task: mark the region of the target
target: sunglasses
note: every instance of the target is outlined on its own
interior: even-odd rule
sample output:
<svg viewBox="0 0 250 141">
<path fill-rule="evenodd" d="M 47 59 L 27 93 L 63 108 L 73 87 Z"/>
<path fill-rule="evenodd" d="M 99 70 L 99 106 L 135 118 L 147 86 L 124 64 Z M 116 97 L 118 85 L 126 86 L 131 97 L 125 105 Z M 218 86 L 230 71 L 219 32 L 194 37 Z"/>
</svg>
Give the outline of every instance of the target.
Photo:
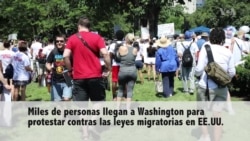
<svg viewBox="0 0 250 141">
<path fill-rule="evenodd" d="M 56 43 L 64 43 L 64 40 L 56 40 Z"/>
</svg>

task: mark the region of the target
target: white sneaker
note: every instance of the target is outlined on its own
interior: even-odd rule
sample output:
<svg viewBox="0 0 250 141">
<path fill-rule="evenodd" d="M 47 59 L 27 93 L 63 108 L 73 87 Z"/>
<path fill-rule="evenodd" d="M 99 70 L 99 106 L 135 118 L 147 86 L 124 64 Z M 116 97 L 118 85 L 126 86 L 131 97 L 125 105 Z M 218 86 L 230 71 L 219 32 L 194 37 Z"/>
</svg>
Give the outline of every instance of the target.
<svg viewBox="0 0 250 141">
<path fill-rule="evenodd" d="M 208 136 L 206 136 L 202 135 L 198 141 L 211 141 L 209 134 Z"/>
</svg>

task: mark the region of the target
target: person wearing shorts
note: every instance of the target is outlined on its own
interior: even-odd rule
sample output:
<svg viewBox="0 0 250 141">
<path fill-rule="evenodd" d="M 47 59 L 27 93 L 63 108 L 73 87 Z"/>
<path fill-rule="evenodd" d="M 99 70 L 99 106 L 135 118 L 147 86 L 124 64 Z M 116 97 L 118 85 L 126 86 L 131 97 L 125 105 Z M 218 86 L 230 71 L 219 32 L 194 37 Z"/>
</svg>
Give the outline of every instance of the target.
<svg viewBox="0 0 250 141">
<path fill-rule="evenodd" d="M 145 58 L 144 63 L 146 64 L 147 68 L 148 81 L 151 80 L 151 73 L 153 74 L 153 78 L 154 82 L 156 79 L 155 64 L 155 54 L 157 50 L 157 48 L 155 47 L 153 47 L 153 42 L 151 42 L 150 41 L 149 46 L 147 49 L 147 58 Z"/>
<path fill-rule="evenodd" d="M 198 59 L 198 63 L 195 69 L 195 75 L 198 79 L 199 78 L 197 94 L 197 101 L 207 101 L 209 100 L 215 102 L 215 101 L 226 102 L 227 98 L 227 93 L 228 89 L 225 85 L 225 87 L 219 87 L 213 80 L 209 79 L 204 69 L 207 65 L 208 60 L 208 56 L 206 51 L 206 47 L 202 47 L 200 53 L 200 55 Z M 234 58 L 230 50 L 223 46 L 222 46 L 225 41 L 225 33 L 223 29 L 219 28 L 214 28 L 210 33 L 209 39 L 210 41 L 210 46 L 214 60 L 217 63 L 227 72 L 229 76 L 233 77 L 235 75 L 236 71 L 234 63 Z M 217 107 L 211 107 L 213 111 L 213 116 L 218 117 L 222 116 L 221 115 L 222 106 L 221 103 L 217 103 L 212 105 Z M 220 126 L 214 126 L 214 135 L 212 140 L 220 140 L 222 132 L 222 127 Z M 200 138 L 200 140 L 210 140 L 210 138 L 208 130 L 206 126 L 202 126 L 202 134 Z M 205 94 L 207 87 L 209 90 L 209 97 Z M 201 108 L 205 108 L 203 107 L 198 107 Z M 202 106 L 204 105 L 199 105 Z"/>
<path fill-rule="evenodd" d="M 30 61 L 29 57 L 25 53 L 27 50 L 27 42 L 22 41 L 22 42 L 19 43 L 19 52 L 17 52 L 14 56 L 13 62 L 14 73 L 13 80 L 14 90 L 13 101 L 18 101 L 19 93 L 20 91 L 21 95 L 21 101 L 25 101 L 26 95 L 26 87 L 30 82 L 30 81 L 32 70 L 30 66 Z"/>
<path fill-rule="evenodd" d="M 112 92 L 113 100 L 115 101 L 117 97 L 118 83 L 118 75 L 120 67 L 120 64 L 113 59 L 114 58 L 115 48 L 117 44 L 121 44 L 124 37 L 124 32 L 121 30 L 117 30 L 119 31 L 116 31 L 115 35 L 117 39 L 117 41 L 111 44 L 108 50 L 111 58 L 112 58 Z"/>
<path fill-rule="evenodd" d="M 66 81 L 63 75 L 63 71 L 66 70 L 65 64 L 63 60 L 63 54 L 65 46 L 65 43 L 66 39 L 64 35 L 57 35 L 56 38 L 55 44 L 55 48 L 51 51 L 46 61 L 46 67 L 48 71 L 52 72 L 52 81 L 51 100 L 54 101 L 67 101 L 71 100 L 72 94 L 72 87 L 67 85 L 66 82 Z"/>
</svg>

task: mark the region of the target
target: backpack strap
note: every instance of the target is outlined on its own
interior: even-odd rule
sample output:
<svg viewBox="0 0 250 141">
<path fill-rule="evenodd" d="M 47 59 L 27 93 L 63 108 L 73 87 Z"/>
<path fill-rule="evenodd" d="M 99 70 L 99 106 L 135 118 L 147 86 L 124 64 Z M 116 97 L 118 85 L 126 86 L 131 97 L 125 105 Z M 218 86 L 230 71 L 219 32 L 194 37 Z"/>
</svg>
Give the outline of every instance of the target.
<svg viewBox="0 0 250 141">
<path fill-rule="evenodd" d="M 236 40 L 235 41 L 235 42 L 240 50 L 241 54 L 242 59 L 243 57 L 243 50 L 241 46 L 240 48 L 240 46 Z"/>
<path fill-rule="evenodd" d="M 182 41 L 181 43 L 184 49 L 190 49 L 191 46 L 193 42 L 191 42 L 189 46 L 188 47 L 188 48 L 185 47 Z"/>
<path fill-rule="evenodd" d="M 213 56 L 210 45 L 206 44 L 205 47 L 207 53 L 208 59 L 208 63 L 214 62 Z M 210 100 L 210 98 L 208 84 L 208 79 L 209 79 L 207 74 L 206 87 L 205 95 L 207 98 L 209 102 Z"/>
<path fill-rule="evenodd" d="M 208 63 L 214 62 L 213 54 L 212 53 L 210 45 L 206 44 L 205 47 L 207 53 L 208 59 Z"/>
<path fill-rule="evenodd" d="M 242 48 L 241 48 L 236 40 L 235 41 L 235 42 L 242 53 Z"/>
<path fill-rule="evenodd" d="M 185 50 L 186 49 L 183 43 L 184 42 L 181 42 L 182 46 L 184 49 Z"/>
<path fill-rule="evenodd" d="M 193 42 L 193 40 L 188 47 L 188 49 L 190 49 Z"/>
<path fill-rule="evenodd" d="M 87 48 L 98 58 L 101 57 L 97 54 L 98 53 L 94 51 L 89 45 L 86 41 L 80 34 L 81 33 L 76 33 L 76 35 L 81 41 L 83 45 Z"/>
</svg>

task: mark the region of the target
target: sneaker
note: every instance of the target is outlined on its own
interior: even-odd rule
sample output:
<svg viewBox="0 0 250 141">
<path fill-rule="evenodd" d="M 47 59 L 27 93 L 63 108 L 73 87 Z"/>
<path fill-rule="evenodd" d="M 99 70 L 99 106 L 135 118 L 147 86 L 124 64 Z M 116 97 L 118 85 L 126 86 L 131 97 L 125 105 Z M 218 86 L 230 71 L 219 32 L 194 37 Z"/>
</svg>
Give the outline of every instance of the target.
<svg viewBox="0 0 250 141">
<path fill-rule="evenodd" d="M 211 141 L 209 134 L 208 136 L 204 136 L 202 135 L 198 141 Z"/>
</svg>

